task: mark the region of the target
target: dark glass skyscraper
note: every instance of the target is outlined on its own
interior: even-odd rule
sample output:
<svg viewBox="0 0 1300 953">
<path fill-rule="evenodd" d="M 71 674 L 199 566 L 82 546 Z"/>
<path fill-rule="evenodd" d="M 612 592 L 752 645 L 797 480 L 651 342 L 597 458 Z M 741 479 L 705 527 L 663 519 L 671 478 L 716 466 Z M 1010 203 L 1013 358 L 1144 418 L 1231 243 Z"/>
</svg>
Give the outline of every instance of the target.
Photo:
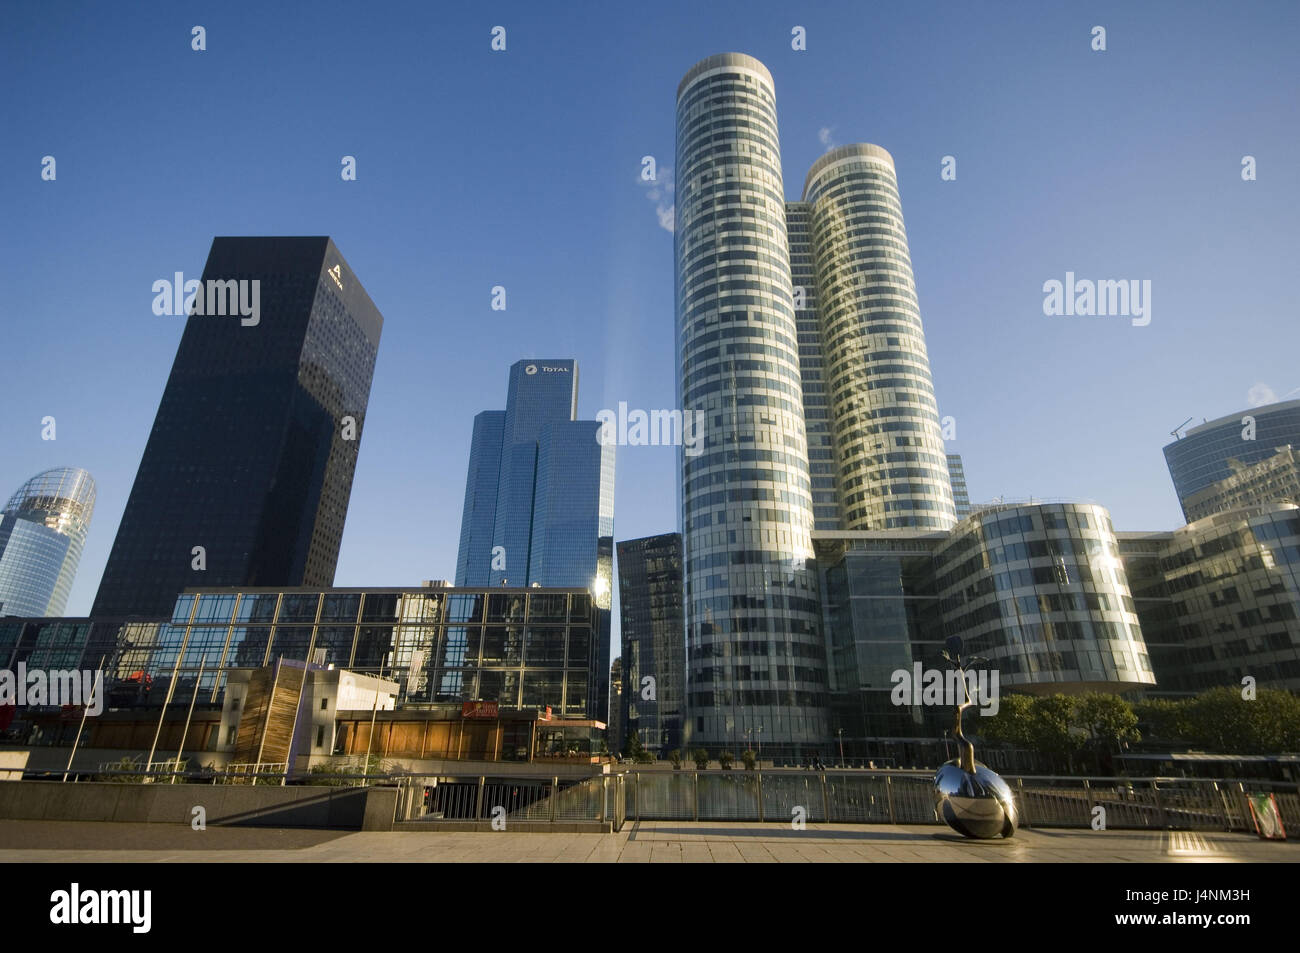
<svg viewBox="0 0 1300 953">
<path fill-rule="evenodd" d="M 333 580 L 382 327 L 383 318 L 329 237 L 214 238 L 198 294 L 230 282 L 242 282 L 260 308 L 254 318 L 190 314 L 92 610 L 94 616 L 167 616 L 180 590 L 193 586 L 330 586 Z"/>
<path fill-rule="evenodd" d="M 644 748 L 660 753 L 682 748 L 685 711 L 685 647 L 682 636 L 684 626 L 681 534 L 672 533 L 618 543 L 618 566 L 620 597 L 624 732 L 636 731 Z"/>
</svg>

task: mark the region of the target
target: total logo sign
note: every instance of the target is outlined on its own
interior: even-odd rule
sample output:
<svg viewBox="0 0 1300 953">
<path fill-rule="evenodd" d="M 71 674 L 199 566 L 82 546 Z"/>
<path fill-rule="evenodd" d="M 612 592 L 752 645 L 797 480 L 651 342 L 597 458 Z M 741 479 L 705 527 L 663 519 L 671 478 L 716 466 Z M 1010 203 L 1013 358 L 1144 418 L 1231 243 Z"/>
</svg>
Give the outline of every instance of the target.
<svg viewBox="0 0 1300 953">
<path fill-rule="evenodd" d="M 565 367 L 541 365 L 529 364 L 524 367 L 525 374 L 531 376 L 537 374 L 539 369 L 544 372 L 567 372 L 569 369 Z"/>
</svg>

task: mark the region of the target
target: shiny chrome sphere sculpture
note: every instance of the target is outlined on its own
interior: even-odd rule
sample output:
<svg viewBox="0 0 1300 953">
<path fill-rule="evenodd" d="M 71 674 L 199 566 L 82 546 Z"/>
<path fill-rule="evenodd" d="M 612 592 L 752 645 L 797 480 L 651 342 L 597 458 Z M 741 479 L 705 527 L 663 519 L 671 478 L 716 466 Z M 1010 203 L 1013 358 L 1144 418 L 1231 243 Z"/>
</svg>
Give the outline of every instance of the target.
<svg viewBox="0 0 1300 953">
<path fill-rule="evenodd" d="M 1004 780 L 987 766 L 975 760 L 973 744 L 963 736 L 961 724 L 962 711 L 974 704 L 970 699 L 964 674 L 967 667 L 981 659 L 961 659 L 961 638 L 949 637 L 943 656 L 961 672 L 962 701 L 956 705 L 953 733 L 959 748 L 959 757 L 944 764 L 936 774 L 933 784 L 936 818 L 941 819 L 955 831 L 968 838 L 989 839 L 997 837 L 1010 838 L 1018 828 L 1018 813 L 1013 793 Z"/>
</svg>

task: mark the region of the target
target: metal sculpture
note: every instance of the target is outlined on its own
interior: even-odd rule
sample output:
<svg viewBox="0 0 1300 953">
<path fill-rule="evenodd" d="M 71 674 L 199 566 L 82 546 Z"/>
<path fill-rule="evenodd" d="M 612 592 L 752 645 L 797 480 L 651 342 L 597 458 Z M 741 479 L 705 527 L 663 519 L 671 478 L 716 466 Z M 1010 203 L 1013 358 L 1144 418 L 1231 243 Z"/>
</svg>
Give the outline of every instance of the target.
<svg viewBox="0 0 1300 953">
<path fill-rule="evenodd" d="M 971 699 L 965 672 L 969 667 L 988 660 L 978 657 L 961 657 L 962 639 L 954 636 L 947 639 L 943 657 L 958 671 L 961 695 L 955 709 L 953 734 L 958 746 L 958 757 L 940 767 L 933 781 L 936 819 L 941 819 L 957 832 L 968 838 L 984 839 L 1013 837 L 1018 825 L 1018 813 L 1013 793 L 1004 780 L 987 766 L 975 760 L 973 744 L 962 733 L 962 712 L 976 703 Z"/>
</svg>

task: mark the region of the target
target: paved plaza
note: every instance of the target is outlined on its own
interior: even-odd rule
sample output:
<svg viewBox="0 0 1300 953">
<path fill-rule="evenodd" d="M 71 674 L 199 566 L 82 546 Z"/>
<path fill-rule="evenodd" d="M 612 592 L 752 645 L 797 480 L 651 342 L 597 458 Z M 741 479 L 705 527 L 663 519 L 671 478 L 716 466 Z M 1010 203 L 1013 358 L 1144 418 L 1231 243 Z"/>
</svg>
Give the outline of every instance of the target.
<svg viewBox="0 0 1300 953">
<path fill-rule="evenodd" d="M 778 825 L 749 823 L 629 822 L 618 834 L 403 832 L 389 833 L 219 827 L 196 832 L 182 825 L 28 821 L 0 821 L 0 863 L 63 862 L 333 862 L 701 862 L 705 863 L 798 862 L 983 862 L 996 863 L 1295 862 L 1300 861 L 1300 843 L 1264 842 L 1249 834 L 1152 831 L 1022 830 L 1011 841 L 968 841 L 935 826 L 851 825 L 810 824 L 802 832 Z"/>
</svg>

